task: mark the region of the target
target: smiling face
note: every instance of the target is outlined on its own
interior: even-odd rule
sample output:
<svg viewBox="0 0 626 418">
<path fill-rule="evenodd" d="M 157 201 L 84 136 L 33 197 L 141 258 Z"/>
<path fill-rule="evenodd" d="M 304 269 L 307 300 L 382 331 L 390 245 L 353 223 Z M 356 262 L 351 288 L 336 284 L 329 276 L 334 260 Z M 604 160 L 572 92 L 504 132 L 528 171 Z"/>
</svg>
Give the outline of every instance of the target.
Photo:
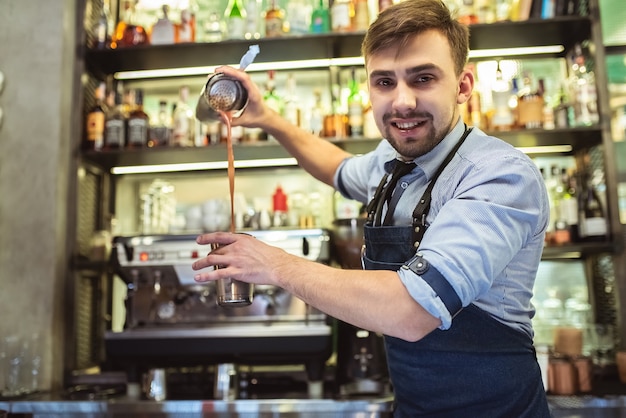
<svg viewBox="0 0 626 418">
<path fill-rule="evenodd" d="M 467 101 L 472 91 L 474 80 L 471 71 L 464 70 L 458 75 L 455 70 L 455 65 L 448 40 L 441 32 L 431 29 L 420 33 L 411 38 L 402 46 L 380 50 L 368 56 L 366 62 L 370 99 L 377 126 L 382 134 L 405 159 L 412 160 L 430 151 L 447 135 L 457 122 L 460 113 L 458 105 Z"/>
</svg>

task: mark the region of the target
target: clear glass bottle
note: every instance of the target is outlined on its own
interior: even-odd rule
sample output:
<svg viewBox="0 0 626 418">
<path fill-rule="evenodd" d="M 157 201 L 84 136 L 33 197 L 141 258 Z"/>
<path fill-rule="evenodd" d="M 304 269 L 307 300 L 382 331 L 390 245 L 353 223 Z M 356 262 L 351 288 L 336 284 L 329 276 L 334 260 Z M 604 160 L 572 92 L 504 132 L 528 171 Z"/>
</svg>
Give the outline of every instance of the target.
<svg viewBox="0 0 626 418">
<path fill-rule="evenodd" d="M 189 95 L 189 87 L 185 85 L 180 87 L 179 92 L 179 97 L 172 115 L 172 138 L 171 145 L 176 146 L 188 147 L 194 145 L 195 131 L 195 118 L 193 110 L 188 103 Z"/>
<path fill-rule="evenodd" d="M 196 32 L 195 24 L 195 20 L 190 9 L 186 8 L 181 10 L 180 15 L 180 21 L 174 25 L 175 30 L 174 33 L 174 39 L 175 43 L 190 43 L 195 42 Z"/>
<path fill-rule="evenodd" d="M 241 1 L 242 0 L 230 0 L 225 11 L 224 15 L 226 23 L 226 29 L 225 38 L 230 39 L 245 39 L 247 13 Z"/>
<path fill-rule="evenodd" d="M 354 8 L 351 0 L 334 0 L 330 10 L 330 19 L 332 32 L 353 32 L 353 24 Z"/>
<path fill-rule="evenodd" d="M 261 19 L 263 11 L 262 8 L 262 0 L 247 0 L 245 5 L 246 15 L 246 22 L 245 33 L 244 37 L 247 39 L 259 39 L 262 35 L 262 19 Z"/>
<path fill-rule="evenodd" d="M 297 95 L 297 91 L 296 80 L 292 72 L 287 75 L 284 105 L 284 117 L 290 122 L 296 126 L 301 126 L 301 111 L 298 100 Z"/>
<path fill-rule="evenodd" d="M 570 72 L 570 97 L 574 99 L 574 110 L 575 124 L 578 126 L 589 126 L 599 123 L 599 116 L 597 104 L 597 91 L 594 72 L 589 68 L 581 46 L 578 42 L 574 47 L 573 55 L 571 59 Z"/>
<path fill-rule="evenodd" d="M 226 30 L 226 26 L 224 21 L 220 19 L 220 17 L 217 12 L 213 11 L 209 15 L 208 19 L 204 22 L 204 42 L 212 43 L 215 42 L 220 42 L 224 39 L 224 35 Z"/>
<path fill-rule="evenodd" d="M 352 67 L 351 70 L 351 75 L 349 83 L 349 90 L 350 92 L 347 100 L 348 104 L 348 122 L 351 138 L 359 138 L 363 136 L 363 122 L 364 124 L 363 115 L 363 99 L 358 81 L 356 75 L 356 68 Z"/>
<path fill-rule="evenodd" d="M 308 34 L 310 29 L 313 6 L 312 0 L 288 0 L 286 7 L 286 17 L 290 35 L 301 35 Z"/>
<path fill-rule="evenodd" d="M 504 79 L 500 66 L 500 61 L 498 61 L 495 77 L 491 90 L 494 112 L 491 121 L 491 127 L 495 130 L 509 130 L 513 128 L 514 122 L 514 117 L 511 109 L 509 105 L 509 101 L 511 96 L 511 83 L 507 80 Z"/>
<path fill-rule="evenodd" d="M 157 45 L 162 44 L 170 44 L 174 43 L 175 37 L 175 28 L 173 22 L 169 18 L 169 6 L 165 4 L 162 7 L 162 15 L 153 26 L 151 32 L 150 40 L 151 44 Z"/>
<path fill-rule="evenodd" d="M 110 25 L 111 21 L 108 2 L 101 0 L 99 3 L 100 11 L 92 29 L 93 40 L 90 46 L 94 49 L 104 49 L 109 47 L 112 33 Z"/>
</svg>

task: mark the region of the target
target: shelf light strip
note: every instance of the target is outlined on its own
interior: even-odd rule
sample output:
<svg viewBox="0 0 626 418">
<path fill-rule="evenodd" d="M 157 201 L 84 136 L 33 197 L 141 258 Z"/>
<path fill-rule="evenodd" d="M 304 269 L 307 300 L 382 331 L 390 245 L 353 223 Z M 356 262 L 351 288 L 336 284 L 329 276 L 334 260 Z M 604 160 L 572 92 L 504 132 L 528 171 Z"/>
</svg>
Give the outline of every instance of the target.
<svg viewBox="0 0 626 418">
<path fill-rule="evenodd" d="M 291 70 L 304 69 L 327 68 L 331 66 L 337 66 L 341 67 L 350 66 L 361 66 L 364 64 L 363 57 L 348 57 L 344 58 L 317 59 L 292 61 L 282 61 L 262 63 L 252 63 L 246 70 L 250 72 L 264 72 L 270 70 Z M 200 76 L 209 74 L 214 72 L 216 66 L 203 66 L 201 67 L 191 67 L 130 71 L 116 72 L 113 77 L 118 80 L 131 80 L 157 78 L 192 76 Z M 481 58 L 496 57 L 501 58 L 511 56 L 549 54 L 562 53 L 565 48 L 561 45 L 549 45 L 547 46 L 526 47 L 499 49 L 491 49 L 473 50 L 469 52 L 470 59 Z M 239 64 L 229 64 L 236 67 Z"/>
<path fill-rule="evenodd" d="M 166 164 L 135 166 L 116 166 L 111 169 L 111 173 L 116 175 L 127 174 L 141 174 L 186 171 L 188 171 L 227 169 L 228 165 L 228 161 L 216 161 L 214 162 L 184 163 L 176 164 Z M 274 159 L 240 160 L 235 160 L 235 168 L 277 167 L 292 166 L 298 166 L 297 162 L 295 158 L 276 158 Z"/>
<path fill-rule="evenodd" d="M 135 166 L 116 166 L 111 169 L 111 173 L 115 175 L 132 174 L 141 174 L 190 171 L 197 171 L 227 169 L 228 161 L 216 161 L 214 162 L 184 163 L 176 164 L 166 164 Z M 276 158 L 274 159 L 240 160 L 235 160 L 235 168 L 250 168 L 277 167 L 298 166 L 296 158 Z M 518 147 L 518 149 L 527 154 L 558 153 L 567 153 L 572 151 L 572 145 L 554 145 L 556 146 L 532 147 Z"/>
</svg>

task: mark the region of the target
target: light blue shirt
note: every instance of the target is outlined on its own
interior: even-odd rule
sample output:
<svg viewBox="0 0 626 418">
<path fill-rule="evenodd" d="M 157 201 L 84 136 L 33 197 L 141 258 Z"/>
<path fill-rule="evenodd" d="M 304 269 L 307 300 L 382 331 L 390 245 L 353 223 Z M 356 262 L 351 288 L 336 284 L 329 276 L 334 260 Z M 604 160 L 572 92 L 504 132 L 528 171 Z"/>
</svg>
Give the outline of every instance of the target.
<svg viewBox="0 0 626 418">
<path fill-rule="evenodd" d="M 533 285 L 543 249 L 545 232 L 549 221 L 549 205 L 547 192 L 541 173 L 530 158 L 507 143 L 474 128 L 457 153 L 436 182 L 433 190 L 431 208 L 427 217 L 428 228 L 418 250 L 449 282 L 465 306 L 473 303 L 504 324 L 533 336 L 531 321 L 535 311 L 531 301 Z M 375 150 L 364 155 L 348 158 L 340 166 L 335 175 L 335 185 L 341 185 L 340 190 L 346 197 L 367 203 L 371 200 L 382 177 L 398 154 L 386 140 L 382 140 Z M 394 225 L 411 225 L 413 209 L 439 166 L 464 132 L 464 123 L 460 122 L 431 152 L 414 160 L 418 166 L 398 183 L 403 190 L 394 213 Z M 411 270 L 401 269 L 398 273 L 411 296 L 432 315 L 442 320 L 441 329 L 448 329 L 453 319 L 441 300 L 430 286 Z"/>
</svg>

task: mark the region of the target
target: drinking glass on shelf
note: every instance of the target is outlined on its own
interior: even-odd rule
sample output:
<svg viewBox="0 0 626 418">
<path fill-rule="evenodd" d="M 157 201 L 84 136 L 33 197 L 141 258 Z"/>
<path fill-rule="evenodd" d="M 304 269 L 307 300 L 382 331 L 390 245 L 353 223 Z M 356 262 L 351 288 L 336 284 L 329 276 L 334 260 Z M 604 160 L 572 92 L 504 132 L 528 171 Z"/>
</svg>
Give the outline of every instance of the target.
<svg viewBox="0 0 626 418">
<path fill-rule="evenodd" d="M 20 376 L 23 365 L 23 353 L 21 340 L 16 335 L 11 335 L 3 339 L 3 349 L 1 350 L 4 354 L 4 374 L 4 385 L 2 389 L 2 396 L 9 397 L 17 396 L 21 393 Z"/>
<path fill-rule="evenodd" d="M 615 340 L 614 335 L 614 329 L 612 325 L 604 324 L 590 324 L 585 331 L 585 348 L 586 354 L 591 355 L 594 364 L 602 366 L 612 363 L 614 360 Z"/>
</svg>

